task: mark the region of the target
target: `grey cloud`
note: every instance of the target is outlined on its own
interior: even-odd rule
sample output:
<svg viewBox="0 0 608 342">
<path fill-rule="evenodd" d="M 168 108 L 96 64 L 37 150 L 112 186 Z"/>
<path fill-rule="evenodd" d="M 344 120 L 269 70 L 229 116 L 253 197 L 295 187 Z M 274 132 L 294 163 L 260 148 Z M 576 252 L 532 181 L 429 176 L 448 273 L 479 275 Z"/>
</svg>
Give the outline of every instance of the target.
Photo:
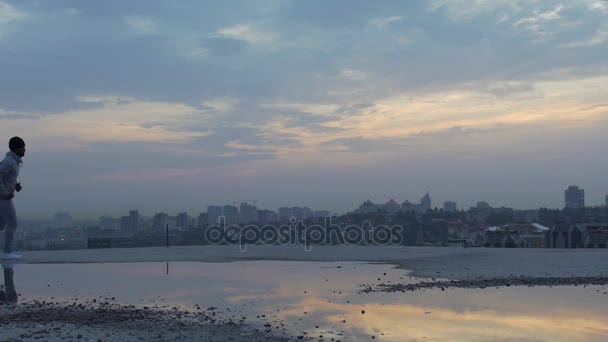
<svg viewBox="0 0 608 342">
<path fill-rule="evenodd" d="M 528 82 L 516 82 L 512 83 L 508 82 L 500 82 L 495 84 L 487 86 L 483 91 L 502 98 L 523 93 L 530 93 L 535 91 L 534 83 Z"/>
<path fill-rule="evenodd" d="M 381 150 L 393 149 L 400 146 L 403 146 L 408 143 L 415 142 L 418 138 L 376 138 L 353 137 L 349 138 L 341 138 L 335 139 L 325 142 L 319 144 L 325 151 L 330 152 L 342 151 L 353 152 L 371 152 Z"/>
<path fill-rule="evenodd" d="M 595 105 L 582 109 L 584 111 L 592 110 L 592 109 L 604 107 L 608 107 L 608 104 L 597 104 L 599 105 Z"/>
<path fill-rule="evenodd" d="M 341 116 L 353 116 L 362 114 L 367 112 L 366 110 L 374 107 L 376 105 L 373 103 L 360 103 L 356 104 L 344 106 L 343 106 L 337 109 L 334 113 Z"/>
<path fill-rule="evenodd" d="M 0 111 L 0 120 L 16 120 L 23 119 L 36 120 L 40 118 L 40 116 L 32 114 L 22 113 L 13 113 L 9 112 L 7 113 Z"/>
<path fill-rule="evenodd" d="M 498 126 L 490 128 L 474 128 L 459 126 L 455 126 L 445 130 L 441 131 L 427 132 L 421 132 L 415 135 L 418 137 L 449 138 L 453 138 L 481 134 L 488 134 L 501 132 L 505 132 L 511 130 L 511 128 L 504 126 Z"/>
<path fill-rule="evenodd" d="M 217 126 L 212 128 L 212 134 L 204 137 L 194 139 L 192 143 L 193 148 L 199 147 L 215 154 L 236 153 L 245 155 L 253 153 L 268 153 L 267 157 L 273 156 L 276 157 L 276 152 L 279 147 L 292 146 L 292 147 L 299 146 L 299 140 L 294 136 L 286 133 L 278 134 L 257 128 L 230 126 Z M 234 141 L 246 145 L 254 147 L 247 150 L 226 146 L 226 144 Z M 204 130 L 209 130 L 209 127 L 205 127 Z M 193 127 L 189 129 L 197 129 Z"/>
</svg>

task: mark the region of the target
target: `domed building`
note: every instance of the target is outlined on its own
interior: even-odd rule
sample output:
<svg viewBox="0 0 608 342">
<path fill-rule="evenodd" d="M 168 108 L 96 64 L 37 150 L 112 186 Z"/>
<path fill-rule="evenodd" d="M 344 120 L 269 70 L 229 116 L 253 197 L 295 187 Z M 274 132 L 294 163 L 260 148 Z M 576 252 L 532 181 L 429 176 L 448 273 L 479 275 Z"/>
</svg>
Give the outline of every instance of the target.
<svg viewBox="0 0 608 342">
<path fill-rule="evenodd" d="M 401 206 L 393 199 L 390 199 L 383 207 L 384 210 L 389 213 L 396 213 L 400 211 L 401 210 Z"/>
<path fill-rule="evenodd" d="M 364 203 L 360 205 L 358 211 L 357 209 L 357 213 L 362 214 L 367 214 L 379 212 L 378 211 L 379 206 L 375 204 L 368 199 Z"/>
</svg>

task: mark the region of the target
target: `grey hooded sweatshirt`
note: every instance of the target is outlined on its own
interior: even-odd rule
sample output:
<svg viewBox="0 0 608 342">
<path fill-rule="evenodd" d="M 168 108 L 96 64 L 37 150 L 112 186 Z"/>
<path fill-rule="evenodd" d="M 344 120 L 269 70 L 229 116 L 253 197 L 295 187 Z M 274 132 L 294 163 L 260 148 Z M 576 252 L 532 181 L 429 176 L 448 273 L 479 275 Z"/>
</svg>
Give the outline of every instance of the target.
<svg viewBox="0 0 608 342">
<path fill-rule="evenodd" d="M 0 197 L 6 197 L 10 195 L 10 194 L 14 194 L 16 185 L 18 183 L 17 179 L 19 175 L 20 167 L 22 163 L 22 159 L 15 153 L 11 151 L 9 151 L 4 159 L 0 164 Z"/>
</svg>

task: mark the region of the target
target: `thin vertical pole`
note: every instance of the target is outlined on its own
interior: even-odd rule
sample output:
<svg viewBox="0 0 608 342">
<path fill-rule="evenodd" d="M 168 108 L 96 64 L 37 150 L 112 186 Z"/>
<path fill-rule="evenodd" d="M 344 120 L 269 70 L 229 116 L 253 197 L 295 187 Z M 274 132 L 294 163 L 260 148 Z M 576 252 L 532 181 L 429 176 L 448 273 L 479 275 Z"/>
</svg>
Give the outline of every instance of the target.
<svg viewBox="0 0 608 342">
<path fill-rule="evenodd" d="M 166 227 L 166 247 L 169 248 L 169 224 L 167 224 Z"/>
</svg>

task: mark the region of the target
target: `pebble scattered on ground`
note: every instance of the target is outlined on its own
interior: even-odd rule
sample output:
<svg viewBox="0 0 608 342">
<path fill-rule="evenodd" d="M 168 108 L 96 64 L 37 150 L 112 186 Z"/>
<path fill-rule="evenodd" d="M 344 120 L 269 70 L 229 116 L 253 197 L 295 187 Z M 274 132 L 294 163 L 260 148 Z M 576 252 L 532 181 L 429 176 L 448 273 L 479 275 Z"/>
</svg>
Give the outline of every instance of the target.
<svg viewBox="0 0 608 342">
<path fill-rule="evenodd" d="M 516 286 L 524 286 L 528 287 L 543 286 L 551 287 L 556 286 L 592 286 L 590 285 L 603 286 L 608 285 L 608 277 L 599 276 L 575 277 L 547 277 L 513 276 L 511 277 L 503 277 L 481 278 L 458 280 L 434 280 L 421 282 L 412 284 L 386 284 L 382 283 L 374 285 L 364 284 L 360 286 L 364 289 L 359 292 L 365 293 L 376 292 L 408 292 L 422 290 L 442 290 L 458 288 L 465 289 L 475 289 L 496 288 Z"/>
<path fill-rule="evenodd" d="M 0 340 L 8 342 L 25 341 L 180 341 L 285 341 L 289 340 L 279 324 L 266 323 L 263 327 L 256 328 L 247 324 L 247 317 L 222 313 L 216 308 L 199 308 L 195 310 L 185 311 L 175 307 L 154 305 L 142 307 L 118 304 L 110 298 L 100 298 L 82 303 L 35 301 L 18 304 L 0 304 Z"/>
</svg>

